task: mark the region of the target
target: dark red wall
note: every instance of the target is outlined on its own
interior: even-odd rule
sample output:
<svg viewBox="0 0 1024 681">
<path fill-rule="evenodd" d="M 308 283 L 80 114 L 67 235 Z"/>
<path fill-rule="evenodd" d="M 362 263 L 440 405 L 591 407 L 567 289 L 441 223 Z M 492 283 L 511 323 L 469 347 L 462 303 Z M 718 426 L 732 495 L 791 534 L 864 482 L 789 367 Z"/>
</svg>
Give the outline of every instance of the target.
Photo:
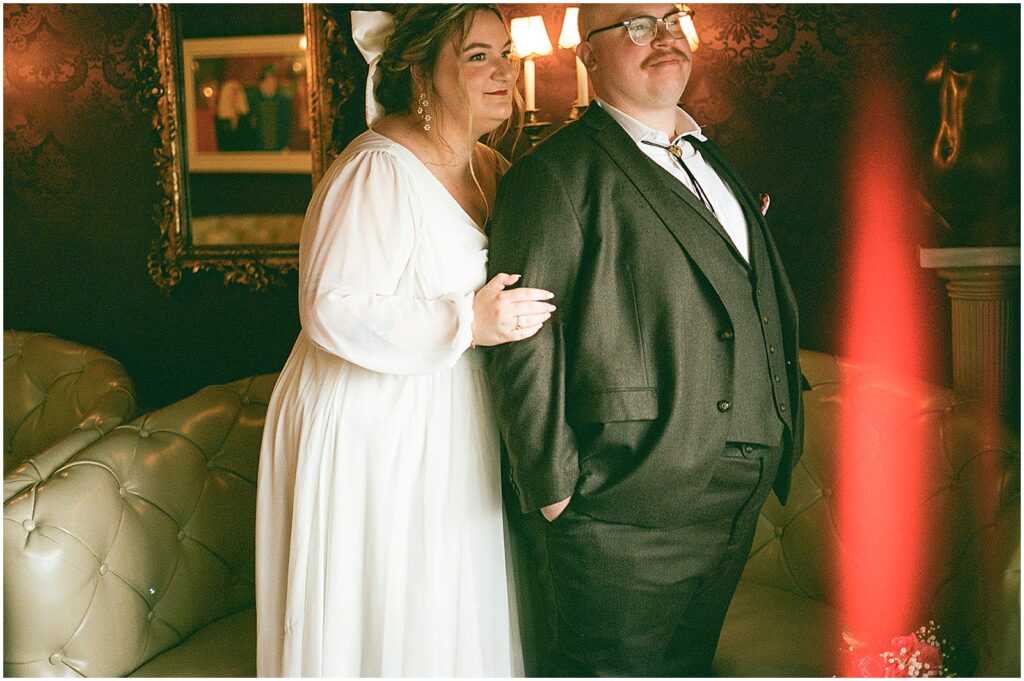
<svg viewBox="0 0 1024 681">
<path fill-rule="evenodd" d="M 168 298 L 155 287 L 146 271 L 146 257 L 157 230 L 151 216 L 159 195 L 152 160 L 150 123 L 135 104 L 136 54 L 148 28 L 149 10 L 133 5 L 4 5 L 4 328 L 47 331 L 103 350 L 124 362 L 136 381 L 143 407 L 157 407 L 209 384 L 280 369 L 298 330 L 295 280 L 264 295 L 222 285 L 219 275 L 188 275 Z M 705 42 L 695 58 L 695 76 L 683 102 L 706 124 L 754 189 L 772 193 L 772 222 L 802 308 L 802 346 L 834 352 L 836 346 L 835 303 L 840 287 L 842 166 L 847 128 L 858 94 L 849 86 L 878 59 L 891 59 L 923 154 L 937 123 L 937 93 L 924 83 L 924 75 L 941 53 L 949 7 L 921 5 L 697 5 L 697 26 Z M 542 117 L 558 121 L 566 115 L 575 93 L 573 55 L 556 47 L 556 54 L 538 61 L 538 99 Z M 948 304 L 937 280 L 927 306 L 942 348 L 929 367 L 930 379 L 948 383 Z M 563 10 L 561 5 L 505 5 L 509 16 L 542 13 L 555 44 Z M 886 144 L 884 130 L 876 138 L 855 143 Z"/>
</svg>

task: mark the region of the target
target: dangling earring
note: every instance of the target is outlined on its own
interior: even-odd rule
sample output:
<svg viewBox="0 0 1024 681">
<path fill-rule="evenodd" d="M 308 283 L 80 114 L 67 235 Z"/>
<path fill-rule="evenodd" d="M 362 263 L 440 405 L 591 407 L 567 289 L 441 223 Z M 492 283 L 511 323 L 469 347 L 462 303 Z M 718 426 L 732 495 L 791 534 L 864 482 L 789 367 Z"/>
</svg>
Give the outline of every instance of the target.
<svg viewBox="0 0 1024 681">
<path fill-rule="evenodd" d="M 426 111 L 429 105 L 425 91 L 421 91 L 418 97 L 418 105 L 417 112 L 423 122 L 423 129 L 426 133 L 430 131 L 431 127 L 432 116 L 428 113 Z"/>
</svg>

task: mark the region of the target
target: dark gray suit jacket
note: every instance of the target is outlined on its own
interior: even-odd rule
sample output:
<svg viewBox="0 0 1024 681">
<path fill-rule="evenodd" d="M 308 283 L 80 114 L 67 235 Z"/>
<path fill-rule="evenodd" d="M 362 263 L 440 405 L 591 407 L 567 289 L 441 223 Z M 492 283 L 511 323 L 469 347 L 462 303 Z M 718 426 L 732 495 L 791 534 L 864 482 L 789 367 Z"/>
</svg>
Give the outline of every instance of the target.
<svg viewBox="0 0 1024 681">
<path fill-rule="evenodd" d="M 508 455 L 512 482 L 525 512 L 574 496 L 573 506 L 596 518 L 647 526 L 682 525 L 711 477 L 714 462 L 725 445 L 731 414 L 717 406 L 732 399 L 734 384 L 729 299 L 744 292 L 727 291 L 718 273 L 725 267 L 741 267 L 731 242 L 715 219 L 687 188 L 643 154 L 620 126 L 596 104 L 577 122 L 565 127 L 513 165 L 502 181 L 490 230 L 489 277 L 499 272 L 522 273 L 521 285 L 551 290 L 558 310 L 534 338 L 489 348 L 488 370 L 497 418 Z M 756 229 L 763 230 L 774 274 L 783 332 L 794 427 L 784 433 L 784 455 L 774 489 L 784 503 L 791 472 L 802 446 L 802 414 L 796 303 L 771 236 L 750 192 L 712 146 L 704 155 L 729 184 Z"/>
</svg>

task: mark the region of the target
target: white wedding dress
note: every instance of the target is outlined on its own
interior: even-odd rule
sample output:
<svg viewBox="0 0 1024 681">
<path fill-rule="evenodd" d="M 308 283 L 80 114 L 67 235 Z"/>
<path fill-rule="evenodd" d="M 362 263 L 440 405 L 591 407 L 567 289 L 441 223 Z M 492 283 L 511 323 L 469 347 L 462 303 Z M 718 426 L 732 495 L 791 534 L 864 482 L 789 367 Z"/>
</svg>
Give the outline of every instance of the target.
<svg viewBox="0 0 1024 681">
<path fill-rule="evenodd" d="M 301 331 L 269 403 L 259 469 L 256 533 L 256 580 L 259 676 L 510 676 L 522 674 L 500 490 L 499 437 L 478 350 L 470 350 L 473 294 L 486 280 L 487 239 L 444 187 L 408 149 L 371 130 L 358 137 L 331 166 L 314 194 L 301 234 L 299 270 Z"/>
</svg>

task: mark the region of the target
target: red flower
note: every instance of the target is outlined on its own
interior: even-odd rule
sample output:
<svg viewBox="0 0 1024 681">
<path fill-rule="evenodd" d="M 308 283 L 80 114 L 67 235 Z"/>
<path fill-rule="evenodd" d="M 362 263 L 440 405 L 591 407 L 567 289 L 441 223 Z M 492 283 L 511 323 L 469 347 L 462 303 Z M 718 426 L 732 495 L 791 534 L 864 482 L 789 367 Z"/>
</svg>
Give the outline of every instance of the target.
<svg viewBox="0 0 1024 681">
<path fill-rule="evenodd" d="M 876 654 L 870 654 L 861 657 L 858 661 L 858 669 L 862 677 L 869 678 L 876 678 L 885 676 L 885 665 L 880 655 Z"/>
<path fill-rule="evenodd" d="M 943 649 L 945 642 L 939 643 L 937 635 L 938 627 L 931 621 L 927 627 L 922 627 L 914 633 L 893 637 L 887 645 L 872 646 L 862 642 L 845 632 L 843 635 L 846 648 L 856 661 L 856 668 L 861 676 L 877 678 L 916 677 L 935 677 L 947 672 L 943 665 Z"/>
<path fill-rule="evenodd" d="M 942 655 L 940 649 L 922 641 L 914 634 L 894 637 L 891 642 L 892 652 L 904 659 L 910 659 L 915 652 L 919 652 L 918 659 L 920 663 L 929 665 L 929 669 L 938 670 L 942 664 Z M 901 652 L 905 647 L 906 653 Z"/>
</svg>

